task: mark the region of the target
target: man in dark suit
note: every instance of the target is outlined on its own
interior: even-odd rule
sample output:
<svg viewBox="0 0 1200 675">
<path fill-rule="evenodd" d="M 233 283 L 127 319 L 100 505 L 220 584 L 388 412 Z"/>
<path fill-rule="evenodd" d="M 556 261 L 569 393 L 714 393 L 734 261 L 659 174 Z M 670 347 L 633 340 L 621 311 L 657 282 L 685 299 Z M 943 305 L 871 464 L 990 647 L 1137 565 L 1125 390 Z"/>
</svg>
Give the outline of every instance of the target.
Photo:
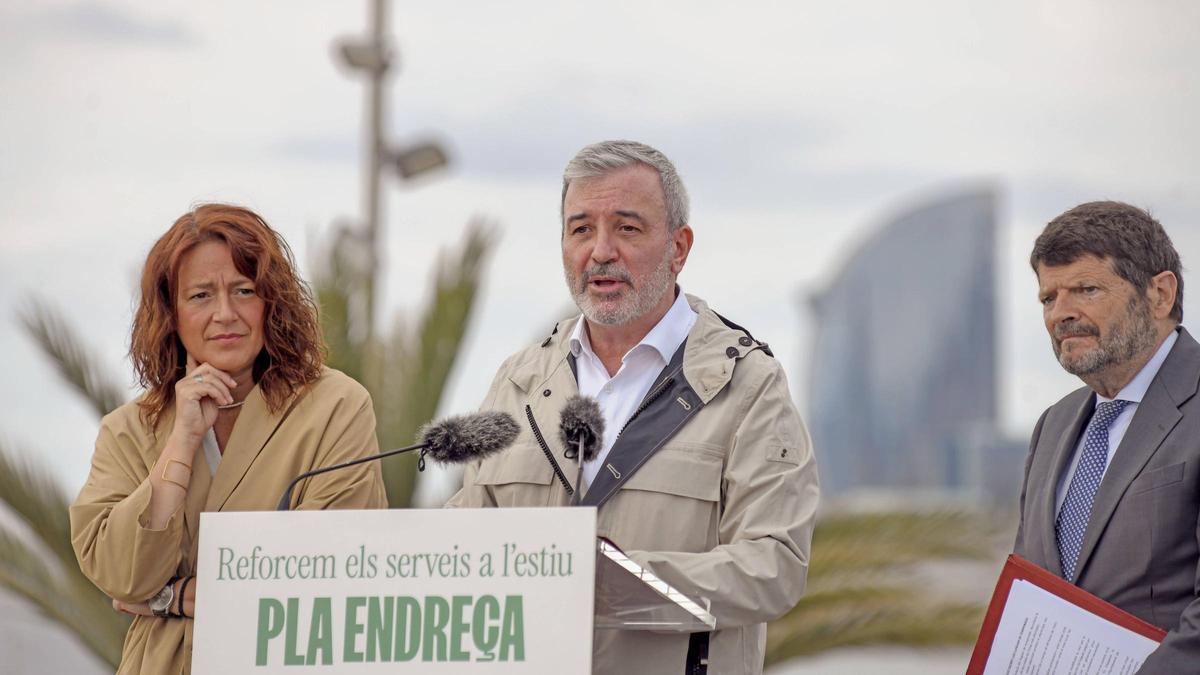
<svg viewBox="0 0 1200 675">
<path fill-rule="evenodd" d="M 1183 282 L 1179 257 L 1162 226 L 1144 211 L 1118 202 L 1095 202 L 1078 206 L 1052 220 L 1036 241 L 1030 260 L 1039 282 L 1039 298 L 1055 355 L 1063 367 L 1087 384 L 1047 409 L 1035 427 L 1026 464 L 1015 553 L 1170 633 L 1143 665 L 1140 673 L 1200 673 L 1200 395 L 1200 344 L 1181 326 Z"/>
</svg>

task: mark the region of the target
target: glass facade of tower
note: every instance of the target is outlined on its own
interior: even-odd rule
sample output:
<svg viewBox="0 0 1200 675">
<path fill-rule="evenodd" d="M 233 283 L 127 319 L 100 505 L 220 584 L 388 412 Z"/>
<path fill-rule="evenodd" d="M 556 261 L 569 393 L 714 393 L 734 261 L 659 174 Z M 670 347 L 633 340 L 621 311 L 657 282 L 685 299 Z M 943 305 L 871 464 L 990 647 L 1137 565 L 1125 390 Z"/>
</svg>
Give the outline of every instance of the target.
<svg viewBox="0 0 1200 675">
<path fill-rule="evenodd" d="M 996 300 L 994 262 L 996 196 L 988 189 L 943 198 L 890 221 L 851 256 L 828 289 L 813 299 L 816 327 L 808 417 L 821 471 L 823 489 L 834 494 L 853 488 L 928 488 L 988 492 L 989 448 L 997 448 Z"/>
</svg>

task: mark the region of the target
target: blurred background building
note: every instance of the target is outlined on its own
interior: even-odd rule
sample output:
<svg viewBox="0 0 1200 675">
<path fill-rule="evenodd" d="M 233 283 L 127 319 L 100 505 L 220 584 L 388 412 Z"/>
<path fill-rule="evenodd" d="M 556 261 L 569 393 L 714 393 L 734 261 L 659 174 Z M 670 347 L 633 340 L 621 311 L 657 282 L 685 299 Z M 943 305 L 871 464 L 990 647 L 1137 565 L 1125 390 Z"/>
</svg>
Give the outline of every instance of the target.
<svg viewBox="0 0 1200 675">
<path fill-rule="evenodd" d="M 1004 439 L 999 418 L 997 364 L 997 317 L 999 309 L 996 278 L 997 191 L 989 187 L 937 197 L 888 221 L 853 252 L 825 290 L 811 297 L 815 337 L 812 355 L 808 418 L 821 470 L 823 488 L 830 496 L 881 490 L 910 494 L 935 494 L 1009 502 L 1018 491 L 1022 442 Z"/>
</svg>

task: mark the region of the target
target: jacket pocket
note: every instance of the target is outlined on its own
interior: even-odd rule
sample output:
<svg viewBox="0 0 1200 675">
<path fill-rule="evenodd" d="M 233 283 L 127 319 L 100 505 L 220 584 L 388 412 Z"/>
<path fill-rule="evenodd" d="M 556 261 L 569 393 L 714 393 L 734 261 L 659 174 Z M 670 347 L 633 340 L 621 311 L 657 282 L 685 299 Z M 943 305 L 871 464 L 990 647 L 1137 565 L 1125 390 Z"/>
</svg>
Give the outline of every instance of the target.
<svg viewBox="0 0 1200 675">
<path fill-rule="evenodd" d="M 1176 464 L 1147 471 L 1130 483 L 1130 494 L 1139 494 L 1177 483 L 1183 480 L 1186 466 L 1186 461 Z"/>
<path fill-rule="evenodd" d="M 691 448 L 673 445 L 656 453 L 623 485 L 616 495 L 598 511 L 598 532 L 627 550 L 700 552 L 710 550 L 717 545 L 723 466 L 721 456 Z"/>
<path fill-rule="evenodd" d="M 530 444 L 519 444 L 483 462 L 476 476 L 476 483 L 488 491 L 496 505 L 500 507 L 541 507 L 557 505 L 563 502 L 565 493 L 561 493 L 562 488 L 552 484 L 553 472 L 540 448 Z"/>
<path fill-rule="evenodd" d="M 519 444 L 484 461 L 481 465 L 476 476 L 476 483 L 482 485 L 497 486 L 521 483 L 539 485 L 549 485 L 553 478 L 553 472 L 546 458 L 538 446 L 531 444 Z"/>
<path fill-rule="evenodd" d="M 673 495 L 712 502 L 719 501 L 722 475 L 722 457 L 702 447 L 673 446 L 664 448 L 651 457 L 622 487 L 626 490 L 640 490 Z"/>
</svg>

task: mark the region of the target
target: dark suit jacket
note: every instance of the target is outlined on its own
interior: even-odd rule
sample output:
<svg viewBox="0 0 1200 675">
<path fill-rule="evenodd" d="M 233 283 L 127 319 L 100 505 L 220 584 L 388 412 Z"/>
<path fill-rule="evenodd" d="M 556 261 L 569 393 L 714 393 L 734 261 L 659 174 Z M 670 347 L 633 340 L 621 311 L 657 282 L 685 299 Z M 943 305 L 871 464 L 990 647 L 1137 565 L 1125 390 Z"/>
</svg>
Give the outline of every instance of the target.
<svg viewBox="0 0 1200 675">
<path fill-rule="evenodd" d="M 1200 673 L 1200 456 L 1200 344 L 1181 328 L 1179 338 L 1149 387 L 1107 469 L 1095 499 L 1077 564 L 1076 585 L 1169 632 L 1164 642 L 1146 661 L 1139 673 Z M 1043 414 L 1033 433 L 1025 471 L 1015 552 L 1061 577 L 1062 573 L 1054 530 L 1056 489 L 1095 406 L 1093 392 L 1085 386 L 1062 399 Z"/>
</svg>

